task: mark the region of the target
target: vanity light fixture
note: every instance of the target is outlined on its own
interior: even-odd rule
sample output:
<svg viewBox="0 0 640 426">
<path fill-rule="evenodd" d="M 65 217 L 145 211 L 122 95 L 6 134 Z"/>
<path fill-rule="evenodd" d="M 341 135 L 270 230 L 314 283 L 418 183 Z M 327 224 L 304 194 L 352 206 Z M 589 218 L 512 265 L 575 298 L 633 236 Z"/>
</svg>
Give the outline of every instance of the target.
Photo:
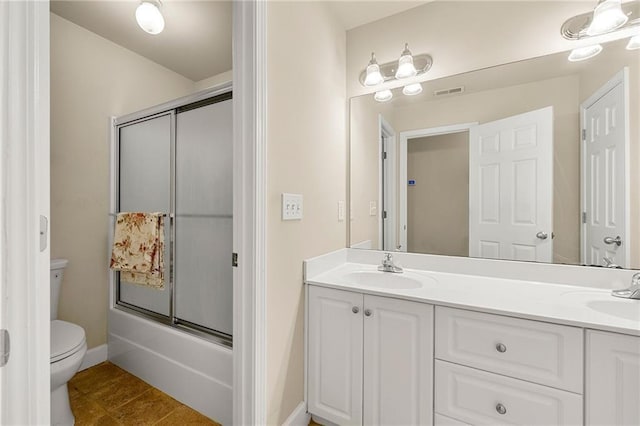
<svg viewBox="0 0 640 426">
<path fill-rule="evenodd" d="M 139 26 L 146 32 L 153 35 L 157 35 L 163 31 L 165 24 L 164 18 L 160 10 L 162 6 L 160 0 L 143 0 L 137 8 L 135 14 L 136 20 Z"/>
<path fill-rule="evenodd" d="M 405 47 L 399 59 L 398 63 L 398 67 L 395 74 L 395 79 L 403 79 L 413 77 L 417 75 L 417 71 L 414 65 L 413 61 L 413 57 L 411 53 L 408 48 L 408 43 L 405 43 Z"/>
<path fill-rule="evenodd" d="M 589 26 L 586 31 L 587 35 L 591 36 L 603 34 L 614 30 L 625 24 L 628 20 L 628 16 L 622 11 L 621 0 L 600 0 L 593 13 L 593 17 Z"/>
<path fill-rule="evenodd" d="M 568 57 L 568 60 L 572 62 L 576 62 L 588 59 L 593 57 L 599 54 L 604 48 L 599 44 L 594 44 L 596 45 L 591 45 L 579 48 L 573 50 Z"/>
<path fill-rule="evenodd" d="M 380 72 L 380 68 L 376 60 L 374 52 L 372 52 L 370 61 L 366 69 L 366 76 L 364 82 L 364 86 L 374 86 L 380 84 L 384 82 L 384 78 Z"/>
<path fill-rule="evenodd" d="M 404 95 L 411 96 L 420 94 L 423 91 L 422 86 L 420 83 L 415 83 L 404 86 L 402 92 Z"/>
<path fill-rule="evenodd" d="M 640 34 L 637 34 L 630 39 L 626 47 L 627 50 L 633 50 L 640 49 Z"/>
<path fill-rule="evenodd" d="M 574 16 L 566 20 L 561 27 L 561 34 L 565 39 L 577 41 L 586 40 L 606 34 L 634 29 L 640 29 L 640 17 L 637 1 L 631 1 L 624 3 L 620 0 L 600 0 L 593 11 Z M 568 57 L 569 61 L 578 61 L 588 59 L 595 56 L 603 50 L 601 45 L 594 43 L 591 45 L 574 49 Z M 630 39 L 627 49 L 632 50 L 640 47 L 640 37 L 636 35 Z"/>
<path fill-rule="evenodd" d="M 381 102 L 386 102 L 392 99 L 393 95 L 391 91 L 392 90 L 387 89 L 375 93 L 374 98 L 376 101 Z"/>
</svg>

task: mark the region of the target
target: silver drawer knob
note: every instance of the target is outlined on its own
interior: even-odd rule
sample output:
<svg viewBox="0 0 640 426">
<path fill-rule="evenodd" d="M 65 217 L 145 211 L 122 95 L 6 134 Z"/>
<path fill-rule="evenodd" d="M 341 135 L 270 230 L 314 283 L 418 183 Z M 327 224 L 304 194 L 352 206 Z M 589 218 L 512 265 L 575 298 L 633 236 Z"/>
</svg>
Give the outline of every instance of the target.
<svg viewBox="0 0 640 426">
<path fill-rule="evenodd" d="M 496 406 L 496 410 L 499 414 L 503 415 L 506 414 L 507 411 L 505 406 L 503 404 L 499 403 Z"/>
<path fill-rule="evenodd" d="M 355 315 L 356 314 L 359 312 L 359 307 L 355 306 L 353 308 L 352 306 L 352 311 Z"/>
<path fill-rule="evenodd" d="M 498 343 L 496 346 L 496 350 L 501 353 L 507 352 L 506 351 L 507 349 L 505 345 L 501 343 Z"/>
<path fill-rule="evenodd" d="M 365 309 L 364 314 L 366 314 L 364 315 L 368 317 L 372 315 L 372 311 L 369 309 Z"/>
</svg>

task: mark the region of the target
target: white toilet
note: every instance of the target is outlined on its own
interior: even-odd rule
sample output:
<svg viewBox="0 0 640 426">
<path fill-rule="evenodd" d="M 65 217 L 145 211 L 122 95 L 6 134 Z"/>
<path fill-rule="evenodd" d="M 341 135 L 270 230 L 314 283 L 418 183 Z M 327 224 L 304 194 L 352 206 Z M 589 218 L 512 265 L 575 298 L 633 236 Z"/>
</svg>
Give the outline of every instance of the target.
<svg viewBox="0 0 640 426">
<path fill-rule="evenodd" d="M 68 263 L 67 259 L 51 259 L 50 273 L 51 297 L 51 352 L 50 356 L 51 370 L 51 425 L 73 425 L 75 420 L 70 407 L 68 394 L 67 383 L 74 375 L 82 364 L 87 348 L 84 329 L 77 325 L 57 319 L 57 312 L 60 290 L 63 277 L 63 272 Z"/>
</svg>

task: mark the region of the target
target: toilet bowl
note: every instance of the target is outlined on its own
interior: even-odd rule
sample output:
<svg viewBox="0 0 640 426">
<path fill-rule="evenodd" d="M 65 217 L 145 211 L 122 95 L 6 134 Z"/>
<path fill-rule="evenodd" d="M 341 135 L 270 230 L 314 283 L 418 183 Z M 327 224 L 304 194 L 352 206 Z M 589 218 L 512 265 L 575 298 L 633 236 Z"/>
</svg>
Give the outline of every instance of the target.
<svg viewBox="0 0 640 426">
<path fill-rule="evenodd" d="M 84 329 L 78 325 L 56 319 L 59 294 L 64 269 L 69 261 L 62 259 L 51 259 L 51 328 L 50 334 L 51 348 L 50 357 L 51 379 L 51 425 L 73 425 L 75 420 L 70 407 L 67 383 L 79 369 L 86 353 L 87 349 Z"/>
</svg>

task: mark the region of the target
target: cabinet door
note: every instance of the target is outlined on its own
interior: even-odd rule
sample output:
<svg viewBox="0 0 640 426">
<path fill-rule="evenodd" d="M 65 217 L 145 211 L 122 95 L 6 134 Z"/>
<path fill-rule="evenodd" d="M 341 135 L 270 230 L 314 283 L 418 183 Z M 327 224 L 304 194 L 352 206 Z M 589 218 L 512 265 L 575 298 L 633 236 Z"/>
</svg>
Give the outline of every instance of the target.
<svg viewBox="0 0 640 426">
<path fill-rule="evenodd" d="M 364 332 L 364 425 L 423 425 L 432 424 L 433 337 L 433 306 L 425 304 L 394 299 L 365 295 Z"/>
<path fill-rule="evenodd" d="M 308 411 L 313 414 L 333 423 L 341 425 L 362 425 L 362 383 L 363 319 L 362 312 L 363 296 L 360 294 L 314 286 L 308 286 L 309 295 L 308 334 Z"/>
<path fill-rule="evenodd" d="M 623 425 L 640 425 L 640 337 L 636 337 L 603 332 L 587 331 L 587 340 L 586 403 L 586 424 L 614 426 Z"/>
</svg>

